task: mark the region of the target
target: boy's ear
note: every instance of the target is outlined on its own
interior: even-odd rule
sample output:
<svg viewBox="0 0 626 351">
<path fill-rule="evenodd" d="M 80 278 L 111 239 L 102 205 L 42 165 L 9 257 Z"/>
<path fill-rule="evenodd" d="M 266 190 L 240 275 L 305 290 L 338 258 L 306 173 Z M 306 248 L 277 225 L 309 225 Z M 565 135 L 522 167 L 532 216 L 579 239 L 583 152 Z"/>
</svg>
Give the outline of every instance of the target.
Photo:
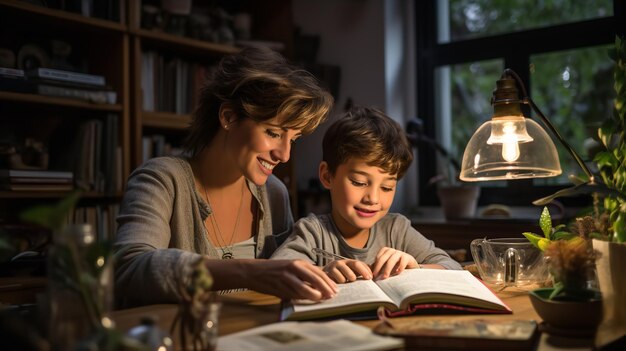
<svg viewBox="0 0 626 351">
<path fill-rule="evenodd" d="M 329 169 L 328 164 L 325 160 L 320 163 L 319 170 L 319 178 L 322 184 L 326 189 L 330 189 L 330 184 L 332 175 Z"/>
</svg>

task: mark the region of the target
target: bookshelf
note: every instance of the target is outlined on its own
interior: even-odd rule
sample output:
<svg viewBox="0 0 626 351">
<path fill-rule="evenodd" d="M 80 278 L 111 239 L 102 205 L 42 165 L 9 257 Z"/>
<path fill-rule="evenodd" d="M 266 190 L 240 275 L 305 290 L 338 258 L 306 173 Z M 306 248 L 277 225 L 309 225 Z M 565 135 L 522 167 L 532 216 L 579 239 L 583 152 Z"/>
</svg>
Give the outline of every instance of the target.
<svg viewBox="0 0 626 351">
<path fill-rule="evenodd" d="M 128 155 L 130 151 L 130 38 L 126 16 L 126 0 L 107 3 L 116 5 L 115 20 L 87 16 L 59 9 L 37 6 L 27 1 L 0 0 L 0 48 L 14 54 L 14 65 L 8 67 L 5 63 L 0 66 L 18 69 L 26 68 L 33 59 L 38 60 L 42 67 L 62 67 L 67 71 L 81 72 L 105 78 L 106 86 L 101 88 L 114 95 L 114 103 L 95 103 L 90 101 L 32 92 L 12 91 L 10 83 L 0 88 L 0 142 L 4 148 L 13 147 L 19 152 L 26 137 L 43 144 L 49 169 L 73 171 L 75 182 L 79 181 L 87 187 L 71 221 L 92 221 L 101 238 L 113 237 L 113 220 L 131 164 Z M 4 184 L 0 194 L 0 225 L 7 229 L 19 222 L 19 214 L 28 207 L 55 202 L 69 193 L 51 187 L 32 185 L 27 191 L 6 190 L 13 186 Z M 2 169 L 11 168 L 7 154 L 2 154 Z M 63 86 L 61 91 L 79 90 L 84 88 Z M 78 168 L 84 166 L 84 179 Z M 39 89 L 43 83 L 36 83 L 33 88 Z M 12 228 L 5 231 L 12 236 Z"/>
<path fill-rule="evenodd" d="M 133 116 L 131 124 L 131 163 L 133 167 L 140 165 L 149 155 L 156 156 L 148 148 L 163 148 L 155 143 L 180 144 L 191 121 L 191 115 L 195 101 L 191 101 L 186 111 L 182 112 L 173 111 L 171 104 L 167 106 L 157 106 L 162 100 L 172 98 L 165 93 L 158 97 L 160 86 L 170 86 L 175 84 L 164 84 L 158 80 L 167 75 L 167 64 L 173 60 L 180 60 L 191 65 L 201 65 L 205 68 L 194 74 L 202 75 L 224 55 L 236 53 L 241 48 L 231 45 L 206 41 L 168 33 L 161 28 L 150 30 L 142 27 L 142 2 L 129 2 L 129 25 L 131 61 L 131 115 Z M 252 1 L 220 1 L 196 0 L 192 4 L 201 8 L 216 4 L 231 13 L 244 12 L 252 14 L 252 39 L 268 41 L 279 43 L 284 47 L 282 54 L 289 58 L 292 54 L 293 28 L 290 0 Z M 276 168 L 275 173 L 289 188 L 294 215 L 297 204 L 297 189 L 292 161 Z M 148 98 L 150 102 L 145 104 L 146 95 L 142 87 L 142 80 L 146 78 L 146 72 L 158 72 L 161 77 L 155 76 L 148 80 L 151 84 L 143 82 L 143 86 L 156 86 L 154 95 Z M 186 90 L 186 97 L 196 93 L 197 84 Z M 146 70 L 146 59 L 150 66 L 157 65 L 162 68 L 156 70 L 152 67 Z"/>
<path fill-rule="evenodd" d="M 20 50 L 24 45 L 33 43 L 49 52 L 47 60 L 55 60 L 54 54 L 50 54 L 52 41 L 59 40 L 69 44 L 71 52 L 67 58 L 77 71 L 105 77 L 107 89 L 116 92 L 116 101 L 112 103 L 94 103 L 89 101 L 25 92 L 15 92 L 0 86 L 0 143 L 20 141 L 29 136 L 43 142 L 49 153 L 51 166 L 56 166 L 58 159 L 67 153 L 83 148 L 102 148 L 102 139 L 82 135 L 85 143 L 77 144 L 76 139 L 80 138 L 78 126 L 96 120 L 96 130 L 104 132 L 107 119 L 116 115 L 114 153 L 100 158 L 115 157 L 118 177 L 115 188 L 93 186 L 83 193 L 79 206 L 116 206 L 120 202 L 128 175 L 144 161 L 146 137 L 170 143 L 175 147 L 181 143 L 190 120 L 195 100 L 187 97 L 184 103 L 174 101 L 179 96 L 194 96 L 200 80 L 194 85 L 189 84 L 183 94 L 174 92 L 173 103 L 163 108 L 155 103 L 151 109 L 144 108 L 145 97 L 142 80 L 146 74 L 145 62 L 146 52 L 154 56 L 153 60 L 175 61 L 175 71 L 182 69 L 189 71 L 203 65 L 206 71 L 224 55 L 238 52 L 240 48 L 234 45 L 211 42 L 168 33 L 162 29 L 149 29 L 142 27 L 142 4 L 160 4 L 160 1 L 138 1 L 118 0 L 93 2 L 99 4 L 115 5 L 107 10 L 110 20 L 64 10 L 35 5 L 28 1 L 0 0 L 0 49 L 11 49 L 19 63 Z M 218 0 L 198 0 L 193 2 L 194 6 L 219 5 L 231 13 L 246 12 L 252 16 L 251 40 L 261 40 L 280 44 L 286 57 L 292 57 L 292 29 L 291 0 Z M 55 201 L 67 195 L 67 191 L 12 191 L 0 189 L 0 225 L 16 222 L 20 211 L 31 206 Z M 274 171 L 287 185 L 291 193 L 294 210 L 297 203 L 294 170 L 291 162 L 278 168 Z M 161 80 L 166 70 L 163 66 L 151 68 L 154 76 Z M 107 236 L 113 237 L 113 226 Z"/>
<path fill-rule="evenodd" d="M 123 186 L 131 169 L 131 95 L 130 34 L 127 23 L 126 0 L 119 0 L 105 3 L 118 5 L 114 16 L 109 19 L 91 17 L 63 10 L 38 6 L 26 1 L 0 0 L 0 67 L 19 69 L 33 60 L 39 60 L 41 67 L 59 68 L 105 78 L 106 86 L 101 88 L 116 97 L 112 103 L 96 103 L 80 99 L 48 95 L 16 89 L 6 80 L 0 80 L 0 145 L 1 169 L 13 168 L 7 151 L 13 148 L 21 155 L 27 137 L 43 144 L 50 170 L 72 171 L 73 177 L 70 182 L 78 181 L 77 175 L 81 174 L 81 182 L 88 180 L 79 169 L 90 170 L 93 183 L 87 182 L 87 190 L 83 192 L 76 209 L 68 221 L 92 223 L 99 239 L 113 238 L 114 220 L 123 191 Z M 36 183 L 27 191 L 6 190 L 13 180 L 9 180 L 0 187 L 0 232 L 15 248 L 14 252 L 2 251 L 4 255 L 13 255 L 25 251 L 43 252 L 54 234 L 21 222 L 18 217 L 24 210 L 38 205 L 51 204 L 68 195 L 68 190 L 60 191 L 53 188 L 37 187 Z M 3 256 L 0 265 L 0 304 L 35 303 L 37 294 L 45 289 L 45 255 L 9 261 L 10 256 Z M 13 53 L 14 61 L 12 65 L 7 65 L 7 52 Z"/>
</svg>

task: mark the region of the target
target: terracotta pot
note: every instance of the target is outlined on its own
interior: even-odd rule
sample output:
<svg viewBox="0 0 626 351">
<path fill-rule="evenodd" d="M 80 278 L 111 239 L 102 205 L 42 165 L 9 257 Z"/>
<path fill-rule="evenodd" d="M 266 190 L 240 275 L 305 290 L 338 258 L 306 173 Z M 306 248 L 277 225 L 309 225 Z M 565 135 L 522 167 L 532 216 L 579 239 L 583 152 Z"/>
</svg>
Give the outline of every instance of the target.
<svg viewBox="0 0 626 351">
<path fill-rule="evenodd" d="M 596 268 L 599 287 L 601 291 L 604 303 L 604 317 L 599 330 L 607 332 L 611 330 L 613 335 L 617 335 L 626 333 L 626 279 L 624 275 L 624 269 L 626 269 L 626 244 L 609 242 L 595 239 L 592 241 L 594 249 L 600 252 L 601 256 L 596 262 Z M 611 336 L 607 336 L 602 339 L 607 342 Z"/>
<path fill-rule="evenodd" d="M 461 186 L 450 186 L 440 187 L 436 190 L 444 213 L 444 217 L 448 219 L 471 218 L 475 216 L 477 204 L 480 193 L 480 187 L 467 185 Z"/>
</svg>

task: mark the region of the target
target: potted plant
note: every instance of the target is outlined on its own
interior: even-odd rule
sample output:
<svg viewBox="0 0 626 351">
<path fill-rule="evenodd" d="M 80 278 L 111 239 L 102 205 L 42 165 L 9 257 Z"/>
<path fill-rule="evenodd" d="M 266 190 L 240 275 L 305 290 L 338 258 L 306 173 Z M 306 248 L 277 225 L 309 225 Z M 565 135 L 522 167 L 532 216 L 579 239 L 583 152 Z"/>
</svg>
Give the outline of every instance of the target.
<svg viewBox="0 0 626 351">
<path fill-rule="evenodd" d="M 613 116 L 605 121 L 598 131 L 597 136 L 601 149 L 593 159 L 598 171 L 592 178 L 570 177 L 575 186 L 560 191 L 550 196 L 537 200 L 534 204 L 543 205 L 558 197 L 575 195 L 583 193 L 592 195 L 594 200 L 593 214 L 586 220 L 589 227 L 589 236 L 592 240 L 593 248 L 601 254 L 596 263 L 597 274 L 604 305 L 604 317 L 596 343 L 603 345 L 615 338 L 626 334 L 626 280 L 623 279 L 621 269 L 626 266 L 626 204 L 626 61 L 626 47 L 624 38 L 616 37 L 615 46 L 609 54 L 615 62 L 614 75 L 614 88 L 616 92 Z"/>
<path fill-rule="evenodd" d="M 423 129 L 423 120 L 415 118 L 407 122 L 407 137 L 413 146 L 417 148 L 421 146 L 425 146 L 431 148 L 445 161 L 445 165 L 439 174 L 429 180 L 429 184 L 433 185 L 437 184 L 437 194 L 443 210 L 445 219 L 469 218 L 474 217 L 481 189 L 477 186 L 462 182 L 458 177 L 460 173 L 460 166 L 457 160 L 452 156 L 448 150 L 435 140 L 424 134 Z"/>
<path fill-rule="evenodd" d="M 605 149 L 599 152 L 594 159 L 598 167 L 601 178 L 606 187 L 606 191 L 602 203 L 596 197 L 596 216 L 599 232 L 594 236 L 593 247 L 603 254 L 597 265 L 598 279 L 605 305 L 604 329 L 621 329 L 618 334 L 626 334 L 626 282 L 622 276 L 621 268 L 626 267 L 626 210 L 626 131 L 626 44 L 623 38 L 617 37 L 612 55 L 615 62 L 614 77 L 614 86 L 616 93 L 616 97 L 614 101 L 614 115 L 598 130 L 598 137 Z"/>
<path fill-rule="evenodd" d="M 574 329 L 577 335 L 584 334 L 593 335 L 602 318 L 602 301 L 600 293 L 594 286 L 594 275 L 595 261 L 598 254 L 592 247 L 589 238 L 590 231 L 594 230 L 591 225 L 594 220 L 590 217 L 581 218 L 577 220 L 569 231 L 563 223 L 552 228 L 552 220 L 548 208 L 544 207 L 539 222 L 543 235 L 528 232 L 522 233 L 531 243 L 542 251 L 554 286 L 532 290 L 529 295 L 533 307 L 542 318 L 552 333 L 571 333 Z"/>
</svg>

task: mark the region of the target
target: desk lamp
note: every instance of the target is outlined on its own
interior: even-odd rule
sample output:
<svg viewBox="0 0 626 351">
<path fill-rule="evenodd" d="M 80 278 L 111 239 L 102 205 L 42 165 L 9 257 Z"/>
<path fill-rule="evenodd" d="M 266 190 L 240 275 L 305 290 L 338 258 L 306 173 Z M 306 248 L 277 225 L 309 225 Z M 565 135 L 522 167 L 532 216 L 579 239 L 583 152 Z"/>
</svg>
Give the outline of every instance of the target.
<svg viewBox="0 0 626 351">
<path fill-rule="evenodd" d="M 521 79 L 513 70 L 506 68 L 498 81 L 491 100 L 494 110 L 494 114 L 491 119 L 480 126 L 472 136 L 465 149 L 461 166 L 460 179 L 467 182 L 550 177 L 557 176 L 562 173 L 556 147 L 544 129 L 536 122 L 522 114 L 520 104 L 528 104 L 536 113 L 547 129 L 549 129 L 564 146 L 589 178 L 589 182 L 593 184 L 593 175 L 581 158 L 560 134 L 529 97 Z M 518 84 L 523 94 L 520 100 L 518 93 Z"/>
</svg>

